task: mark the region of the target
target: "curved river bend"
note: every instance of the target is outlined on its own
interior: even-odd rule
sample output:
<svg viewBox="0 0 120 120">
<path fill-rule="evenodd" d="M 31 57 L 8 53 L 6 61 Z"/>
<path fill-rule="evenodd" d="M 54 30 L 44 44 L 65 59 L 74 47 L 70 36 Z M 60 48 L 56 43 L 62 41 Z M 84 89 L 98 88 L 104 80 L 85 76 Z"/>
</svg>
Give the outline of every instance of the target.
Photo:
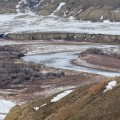
<svg viewBox="0 0 120 120">
<path fill-rule="evenodd" d="M 28 61 L 32 61 L 32 62 L 44 64 L 44 65 L 56 68 L 59 68 L 73 70 L 78 71 L 91 73 L 104 75 L 107 76 L 112 77 L 116 76 L 120 76 L 120 73 L 107 71 L 101 70 L 96 69 L 92 68 L 77 66 L 70 63 L 70 62 L 72 59 L 76 59 L 77 58 L 79 53 L 83 51 L 82 46 L 81 49 L 79 51 L 67 52 L 50 53 L 41 54 L 33 55 L 29 55 L 22 58 L 23 60 Z M 100 46 L 97 46 L 98 47 L 96 48 L 101 48 L 112 47 L 107 45 L 102 46 L 104 45 Z M 90 46 L 88 44 L 87 50 L 89 47 L 92 47 Z M 93 47 L 96 47 L 96 46 L 92 46 Z M 86 49 L 85 47 L 84 51 Z M 84 49 L 84 46 L 83 47 Z"/>
</svg>

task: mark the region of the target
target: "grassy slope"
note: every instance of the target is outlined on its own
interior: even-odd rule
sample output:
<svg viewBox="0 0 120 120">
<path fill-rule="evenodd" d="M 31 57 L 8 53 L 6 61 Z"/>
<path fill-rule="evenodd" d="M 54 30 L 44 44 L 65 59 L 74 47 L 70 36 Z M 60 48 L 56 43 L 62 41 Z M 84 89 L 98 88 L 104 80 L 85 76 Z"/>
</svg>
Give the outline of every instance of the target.
<svg viewBox="0 0 120 120">
<path fill-rule="evenodd" d="M 120 118 L 120 78 L 116 78 L 115 80 L 117 80 L 117 85 L 111 90 L 110 90 L 105 93 L 103 93 L 104 90 L 106 85 L 109 81 L 104 80 L 96 83 L 94 83 L 87 85 L 82 86 L 73 91 L 72 93 L 55 103 L 51 103 L 50 101 L 53 96 L 44 100 L 38 100 L 30 102 L 27 103 L 21 106 L 17 106 L 12 109 L 5 119 L 6 120 L 119 120 Z M 44 105 L 42 104 L 47 103 L 47 105 L 42 107 L 37 111 L 35 111 L 32 107 Z"/>
</svg>

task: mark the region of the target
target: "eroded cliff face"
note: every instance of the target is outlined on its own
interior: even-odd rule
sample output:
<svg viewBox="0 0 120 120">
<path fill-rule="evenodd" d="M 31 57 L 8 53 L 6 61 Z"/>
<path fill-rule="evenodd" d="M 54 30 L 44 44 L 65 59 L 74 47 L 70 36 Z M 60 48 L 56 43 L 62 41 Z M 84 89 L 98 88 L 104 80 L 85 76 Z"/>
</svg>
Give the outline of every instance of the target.
<svg viewBox="0 0 120 120">
<path fill-rule="evenodd" d="M 88 42 L 103 43 L 120 43 L 120 35 L 111 35 L 99 34 L 95 34 L 79 33 L 63 33 L 47 32 L 38 32 L 34 33 L 22 33 L 18 34 L 20 33 L 17 34 L 13 33 L 13 34 L 11 33 L 6 35 L 5 37 L 6 39 L 21 40 L 64 40 L 82 42 Z"/>
<path fill-rule="evenodd" d="M 108 20 L 108 19 L 112 21 L 120 21 L 120 11 L 119 7 L 120 5 L 120 1 L 118 0 L 84 0 L 86 1 L 82 0 L 3 0 L 1 1 L 0 2 L 0 13 L 12 13 L 23 12 L 21 13 L 30 12 L 34 12 L 40 15 L 55 15 L 63 17 L 70 17 L 70 16 L 74 17 L 79 20 L 86 20 L 97 21 Z"/>
</svg>

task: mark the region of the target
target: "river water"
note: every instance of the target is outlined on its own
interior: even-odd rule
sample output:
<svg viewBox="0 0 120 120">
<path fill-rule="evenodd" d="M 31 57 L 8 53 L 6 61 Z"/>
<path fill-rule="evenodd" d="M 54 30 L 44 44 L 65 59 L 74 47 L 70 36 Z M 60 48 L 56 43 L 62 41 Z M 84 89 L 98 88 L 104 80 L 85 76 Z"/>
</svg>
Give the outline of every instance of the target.
<svg viewBox="0 0 120 120">
<path fill-rule="evenodd" d="M 77 55 L 84 50 L 89 48 L 90 47 L 92 47 L 90 46 L 88 44 L 88 47 L 83 47 L 85 46 L 83 45 L 82 45 L 79 51 L 65 52 L 50 53 L 40 54 L 32 55 L 28 55 L 22 58 L 23 60 L 28 61 L 34 62 L 36 63 L 40 63 L 50 67 L 59 68 L 65 69 L 78 71 L 91 73 L 98 74 L 99 74 L 112 77 L 116 76 L 120 76 L 120 73 L 116 72 L 112 72 L 108 71 L 100 70 L 92 68 L 78 66 L 71 64 L 71 60 L 74 59 L 75 59 L 79 56 Z M 108 48 L 112 46 L 105 45 L 103 46 L 97 46 L 97 47 L 98 48 L 105 48 L 109 47 Z M 94 47 L 96 47 L 96 46 L 91 46 Z M 82 49 L 83 48 L 85 49 Z"/>
</svg>

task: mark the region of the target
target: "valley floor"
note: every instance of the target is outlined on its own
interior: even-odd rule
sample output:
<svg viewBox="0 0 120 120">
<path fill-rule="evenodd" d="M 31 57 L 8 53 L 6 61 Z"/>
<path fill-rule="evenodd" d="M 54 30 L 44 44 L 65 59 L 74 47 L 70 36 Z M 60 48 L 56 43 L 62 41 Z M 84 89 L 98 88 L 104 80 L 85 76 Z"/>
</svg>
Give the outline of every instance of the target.
<svg viewBox="0 0 120 120">
<path fill-rule="evenodd" d="M 21 57 L 26 56 L 34 55 L 43 53 L 47 55 L 51 54 L 51 52 L 58 52 L 56 53 L 62 52 L 81 51 L 81 47 L 82 45 L 82 51 L 86 50 L 88 47 L 92 47 L 95 45 L 91 43 L 83 43 L 60 41 L 56 42 L 34 41 L 22 41 L 4 40 L 0 40 L 0 70 L 1 74 L 0 83 L 0 95 L 2 99 L 7 100 L 9 101 L 4 103 L 7 103 L 1 105 L 6 106 L 11 99 L 14 102 L 10 102 L 10 106 L 7 110 L 9 111 L 10 108 L 16 104 L 21 105 L 32 100 L 41 100 L 59 92 L 64 91 L 66 91 L 65 93 L 58 95 L 58 97 L 54 98 L 53 101 L 56 101 L 56 99 L 67 94 L 67 91 L 71 90 L 75 89 L 79 86 L 87 85 L 87 84 L 96 82 L 97 81 L 107 80 L 111 79 L 111 77 L 105 76 L 98 74 L 89 73 L 80 71 L 70 70 L 60 68 L 56 68 L 45 66 L 42 62 L 38 63 L 24 61 Z M 94 46 L 98 45 L 100 48 L 113 47 L 113 45 L 103 45 L 97 44 Z M 4 111 L 1 115 L 2 118 L 3 116 Z M 35 107 L 35 109 L 39 109 L 37 108 Z"/>
<path fill-rule="evenodd" d="M 5 107 L 7 105 L 8 105 L 7 110 L 7 112 L 3 111 L 2 113 L 1 111 L 1 120 L 4 117 L 11 107 L 15 105 L 15 104 L 19 104 L 19 105 L 32 100 L 41 99 L 45 98 L 61 91 L 62 91 L 75 88 L 81 85 L 86 84 L 90 82 L 99 81 L 103 79 L 108 79 L 107 77 L 100 75 L 83 72 L 69 70 L 65 70 L 57 68 L 47 67 L 41 64 L 32 63 L 30 62 L 26 62 L 21 59 L 19 59 L 20 56 L 27 55 L 42 53 L 50 53 L 54 51 L 55 52 L 66 51 L 79 50 L 79 45 L 76 49 L 75 45 L 79 43 L 73 43 L 69 44 L 65 42 L 66 45 L 62 45 L 65 44 L 60 42 L 54 43 L 47 42 L 41 41 L 22 41 L 4 40 L 0 40 L 0 70 L 1 74 L 0 83 L 0 91 L 1 101 L 3 101 L 0 106 L 1 108 L 1 105 Z M 10 107 L 9 105 L 8 103 L 10 103 Z"/>
</svg>

